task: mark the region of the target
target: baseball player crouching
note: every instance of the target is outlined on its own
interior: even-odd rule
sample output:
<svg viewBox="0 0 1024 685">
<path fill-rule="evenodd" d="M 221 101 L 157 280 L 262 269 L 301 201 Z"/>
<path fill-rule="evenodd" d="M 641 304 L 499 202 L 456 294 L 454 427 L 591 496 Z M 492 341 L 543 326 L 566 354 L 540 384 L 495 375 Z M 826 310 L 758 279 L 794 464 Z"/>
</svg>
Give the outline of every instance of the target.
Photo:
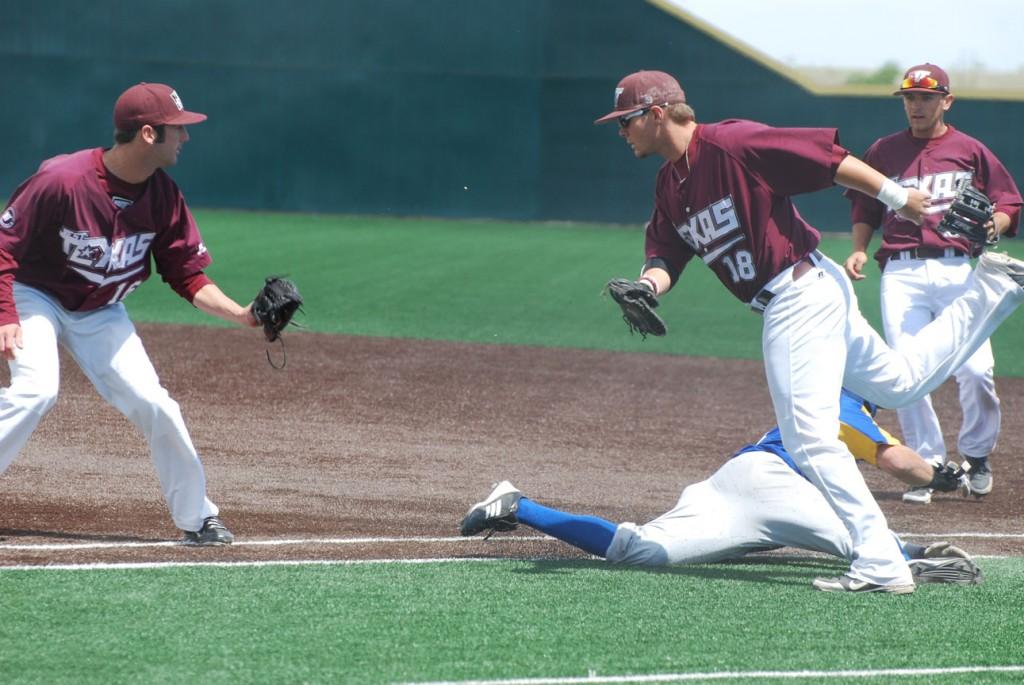
<svg viewBox="0 0 1024 685">
<path fill-rule="evenodd" d="M 205 121 L 206 115 L 185 110 L 177 93 L 167 85 L 141 82 L 122 93 L 114 107 L 115 141 L 111 148 L 87 149 L 43 161 L 36 173 L 16 189 L 0 219 L 0 353 L 9 363 L 12 383 L 0 393 L 0 473 L 10 465 L 57 397 L 59 382 L 58 343 L 67 349 L 103 398 L 124 414 L 145 435 L 171 517 L 190 545 L 229 545 L 234 538 L 219 518 L 218 508 L 207 496 L 204 470 L 177 405 L 162 386 L 122 301 L 149 277 L 151 257 L 159 274 L 178 294 L 209 315 L 244 326 L 258 326 L 249 306 L 242 306 L 222 292 L 203 271 L 212 261 L 179 188 L 163 169 L 173 166 L 189 136 L 185 126 Z"/>
<path fill-rule="evenodd" d="M 485 531 L 510 531 L 521 523 L 616 564 L 647 566 L 705 563 L 741 558 L 747 553 L 789 546 L 852 559 L 853 547 L 849 532 L 821 494 L 805 477 L 784 447 L 777 426 L 755 443 L 741 449 L 708 479 L 686 487 L 674 508 L 642 526 L 631 523 L 614 524 L 596 516 L 572 514 L 547 507 L 525 496 L 508 481 L 500 482 L 484 500 L 472 506 L 459 527 L 465 537 Z M 840 437 L 858 459 L 885 464 L 898 464 L 906 474 L 921 466 L 929 473 L 934 469 L 878 427 L 862 400 L 844 390 L 842 402 Z M 963 550 L 941 541 L 925 546 L 901 541 L 891 534 L 901 549 L 916 582 L 981 583 L 983 573 Z M 904 592 L 914 590 L 869 583 L 857 583 L 849 587 L 830 586 L 819 589 L 864 592 Z"/>
<path fill-rule="evenodd" d="M 935 229 L 961 186 L 968 183 L 987 195 L 996 207 L 989 226 L 990 239 L 1016 235 L 1022 199 L 1010 173 L 984 144 L 944 122 L 954 99 L 946 71 L 928 62 L 908 69 L 895 95 L 901 96 L 909 128 L 873 142 L 863 159 L 902 187 L 911 187 L 930 193 L 931 203 L 920 225 L 907 221 L 871 197 L 855 191 L 845 192 L 851 203 L 853 250 L 844 265 L 851 279 L 863 280 L 868 247 L 874 231 L 882 227 L 882 245 L 874 255 L 882 269 L 881 286 L 882 320 L 887 341 L 892 345 L 902 334 L 915 334 L 965 291 L 972 271 L 969 258 L 978 256 L 979 248 L 963 237 L 949 237 Z M 972 491 L 977 496 L 987 495 L 992 489 L 992 475 L 988 457 L 995 448 L 1002 419 L 994 379 L 994 360 L 990 341 L 986 341 L 955 373 L 963 416 L 957 447 L 969 468 Z M 948 460 L 942 428 L 928 396 L 896 411 L 905 442 L 932 463 L 943 464 Z M 917 486 L 904 493 L 904 502 L 927 504 L 931 499 L 931 489 Z"/>
</svg>

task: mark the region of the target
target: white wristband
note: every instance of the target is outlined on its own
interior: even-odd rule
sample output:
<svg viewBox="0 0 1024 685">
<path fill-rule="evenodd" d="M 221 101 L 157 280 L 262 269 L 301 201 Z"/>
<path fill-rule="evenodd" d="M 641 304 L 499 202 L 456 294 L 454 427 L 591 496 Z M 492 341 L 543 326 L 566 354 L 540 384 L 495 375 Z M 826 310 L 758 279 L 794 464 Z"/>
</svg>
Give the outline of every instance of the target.
<svg viewBox="0 0 1024 685">
<path fill-rule="evenodd" d="M 901 186 L 890 179 L 885 179 L 876 197 L 880 201 L 891 209 L 896 211 L 902 208 L 907 204 L 909 197 L 909 193 L 907 189 Z"/>
<path fill-rule="evenodd" d="M 647 283 L 650 287 L 654 295 L 658 295 L 658 287 L 656 282 L 650 277 L 642 276 L 638 281 Z"/>
</svg>

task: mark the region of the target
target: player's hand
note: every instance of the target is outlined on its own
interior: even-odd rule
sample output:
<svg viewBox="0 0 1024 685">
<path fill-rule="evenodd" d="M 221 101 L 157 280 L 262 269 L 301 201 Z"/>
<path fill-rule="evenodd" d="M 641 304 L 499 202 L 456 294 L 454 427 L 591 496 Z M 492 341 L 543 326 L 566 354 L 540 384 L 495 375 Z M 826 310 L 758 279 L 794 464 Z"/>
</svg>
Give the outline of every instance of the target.
<svg viewBox="0 0 1024 685">
<path fill-rule="evenodd" d="M 9 361 L 16 359 L 16 350 L 23 348 L 22 334 L 22 330 L 19 324 L 7 324 L 0 327 L 0 356 Z"/>
<path fill-rule="evenodd" d="M 1000 230 L 996 227 L 994 218 L 985 223 L 984 227 L 987 231 L 987 236 L 990 243 L 994 243 L 999 240 L 1000 234 Z"/>
<path fill-rule="evenodd" d="M 908 201 L 902 208 L 895 211 L 898 215 L 912 222 L 917 225 L 921 224 L 924 215 L 931 204 L 931 200 L 930 195 L 916 188 L 907 188 L 908 194 Z"/>
<path fill-rule="evenodd" d="M 865 278 L 862 272 L 864 265 L 868 259 L 867 254 L 863 251 L 855 251 L 845 260 L 844 267 L 848 276 L 853 280 L 861 280 Z"/>
<path fill-rule="evenodd" d="M 239 316 L 238 321 L 240 324 L 246 327 L 256 328 L 262 326 L 252 311 L 253 307 L 252 302 L 242 310 Z"/>
</svg>

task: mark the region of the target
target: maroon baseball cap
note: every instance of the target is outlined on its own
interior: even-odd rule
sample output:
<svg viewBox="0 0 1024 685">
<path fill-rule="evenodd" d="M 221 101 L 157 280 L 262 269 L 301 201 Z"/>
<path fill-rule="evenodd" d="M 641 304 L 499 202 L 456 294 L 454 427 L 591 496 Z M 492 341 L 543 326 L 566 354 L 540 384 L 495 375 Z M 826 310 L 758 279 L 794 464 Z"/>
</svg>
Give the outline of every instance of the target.
<svg viewBox="0 0 1024 685">
<path fill-rule="evenodd" d="M 907 70 L 901 83 L 899 90 L 892 94 L 899 95 L 906 92 L 925 92 L 950 94 L 950 83 L 948 75 L 942 68 L 930 63 L 925 63 L 911 67 Z"/>
<path fill-rule="evenodd" d="M 120 95 L 114 107 L 114 127 L 119 130 L 135 130 L 146 124 L 153 126 L 168 124 L 173 125 L 182 125 L 199 123 L 207 119 L 206 115 L 185 110 L 178 94 L 169 86 L 163 84 L 142 82 L 129 88 Z"/>
<path fill-rule="evenodd" d="M 614 110 L 598 119 L 593 123 L 601 124 L 621 116 L 650 106 L 682 103 L 686 102 L 684 92 L 677 80 L 669 74 L 659 71 L 638 71 L 627 76 L 620 81 L 615 90 Z"/>
</svg>

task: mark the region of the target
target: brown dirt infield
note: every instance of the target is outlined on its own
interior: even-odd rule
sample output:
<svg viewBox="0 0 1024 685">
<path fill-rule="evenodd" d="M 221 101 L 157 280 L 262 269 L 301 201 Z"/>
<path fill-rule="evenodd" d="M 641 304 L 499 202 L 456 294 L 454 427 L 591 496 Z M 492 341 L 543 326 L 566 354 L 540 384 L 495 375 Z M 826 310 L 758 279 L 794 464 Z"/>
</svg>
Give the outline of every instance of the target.
<svg viewBox="0 0 1024 685">
<path fill-rule="evenodd" d="M 263 342 L 251 331 L 140 324 L 139 330 L 165 385 L 180 404 L 207 470 L 209 493 L 240 542 L 370 537 L 364 543 L 313 542 L 195 549 L 179 545 L 87 548 L 82 543 L 178 541 L 139 432 L 100 399 L 70 358 L 63 357 L 61 397 L 20 456 L 0 478 L 0 565 L 137 561 L 416 558 L 459 556 L 579 556 L 560 542 L 515 539 L 536 534 L 528 529 L 482 541 L 379 540 L 390 537 L 451 537 L 467 507 L 486 493 L 492 481 L 508 478 L 538 501 L 615 520 L 645 521 L 671 507 L 684 486 L 707 476 L 735 450 L 774 424 L 760 362 L 296 333 L 287 336 L 288 367 L 278 372 L 266 365 Z M 919 533 L 1022 533 L 1024 465 L 1015 448 L 1024 442 L 1024 379 L 1002 378 L 998 383 L 1004 411 L 1000 446 L 994 456 L 995 492 L 981 500 L 939 496 L 927 507 L 901 503 L 901 484 L 867 466 L 863 470 L 894 530 Z M 1024 555 L 1021 538 L 956 538 L 974 553 Z M 960 415 L 951 381 L 934 398 L 952 447 Z M 880 423 L 896 433 L 895 413 L 884 411 Z M 44 547 L 53 544 L 75 543 L 74 550 Z"/>
</svg>

